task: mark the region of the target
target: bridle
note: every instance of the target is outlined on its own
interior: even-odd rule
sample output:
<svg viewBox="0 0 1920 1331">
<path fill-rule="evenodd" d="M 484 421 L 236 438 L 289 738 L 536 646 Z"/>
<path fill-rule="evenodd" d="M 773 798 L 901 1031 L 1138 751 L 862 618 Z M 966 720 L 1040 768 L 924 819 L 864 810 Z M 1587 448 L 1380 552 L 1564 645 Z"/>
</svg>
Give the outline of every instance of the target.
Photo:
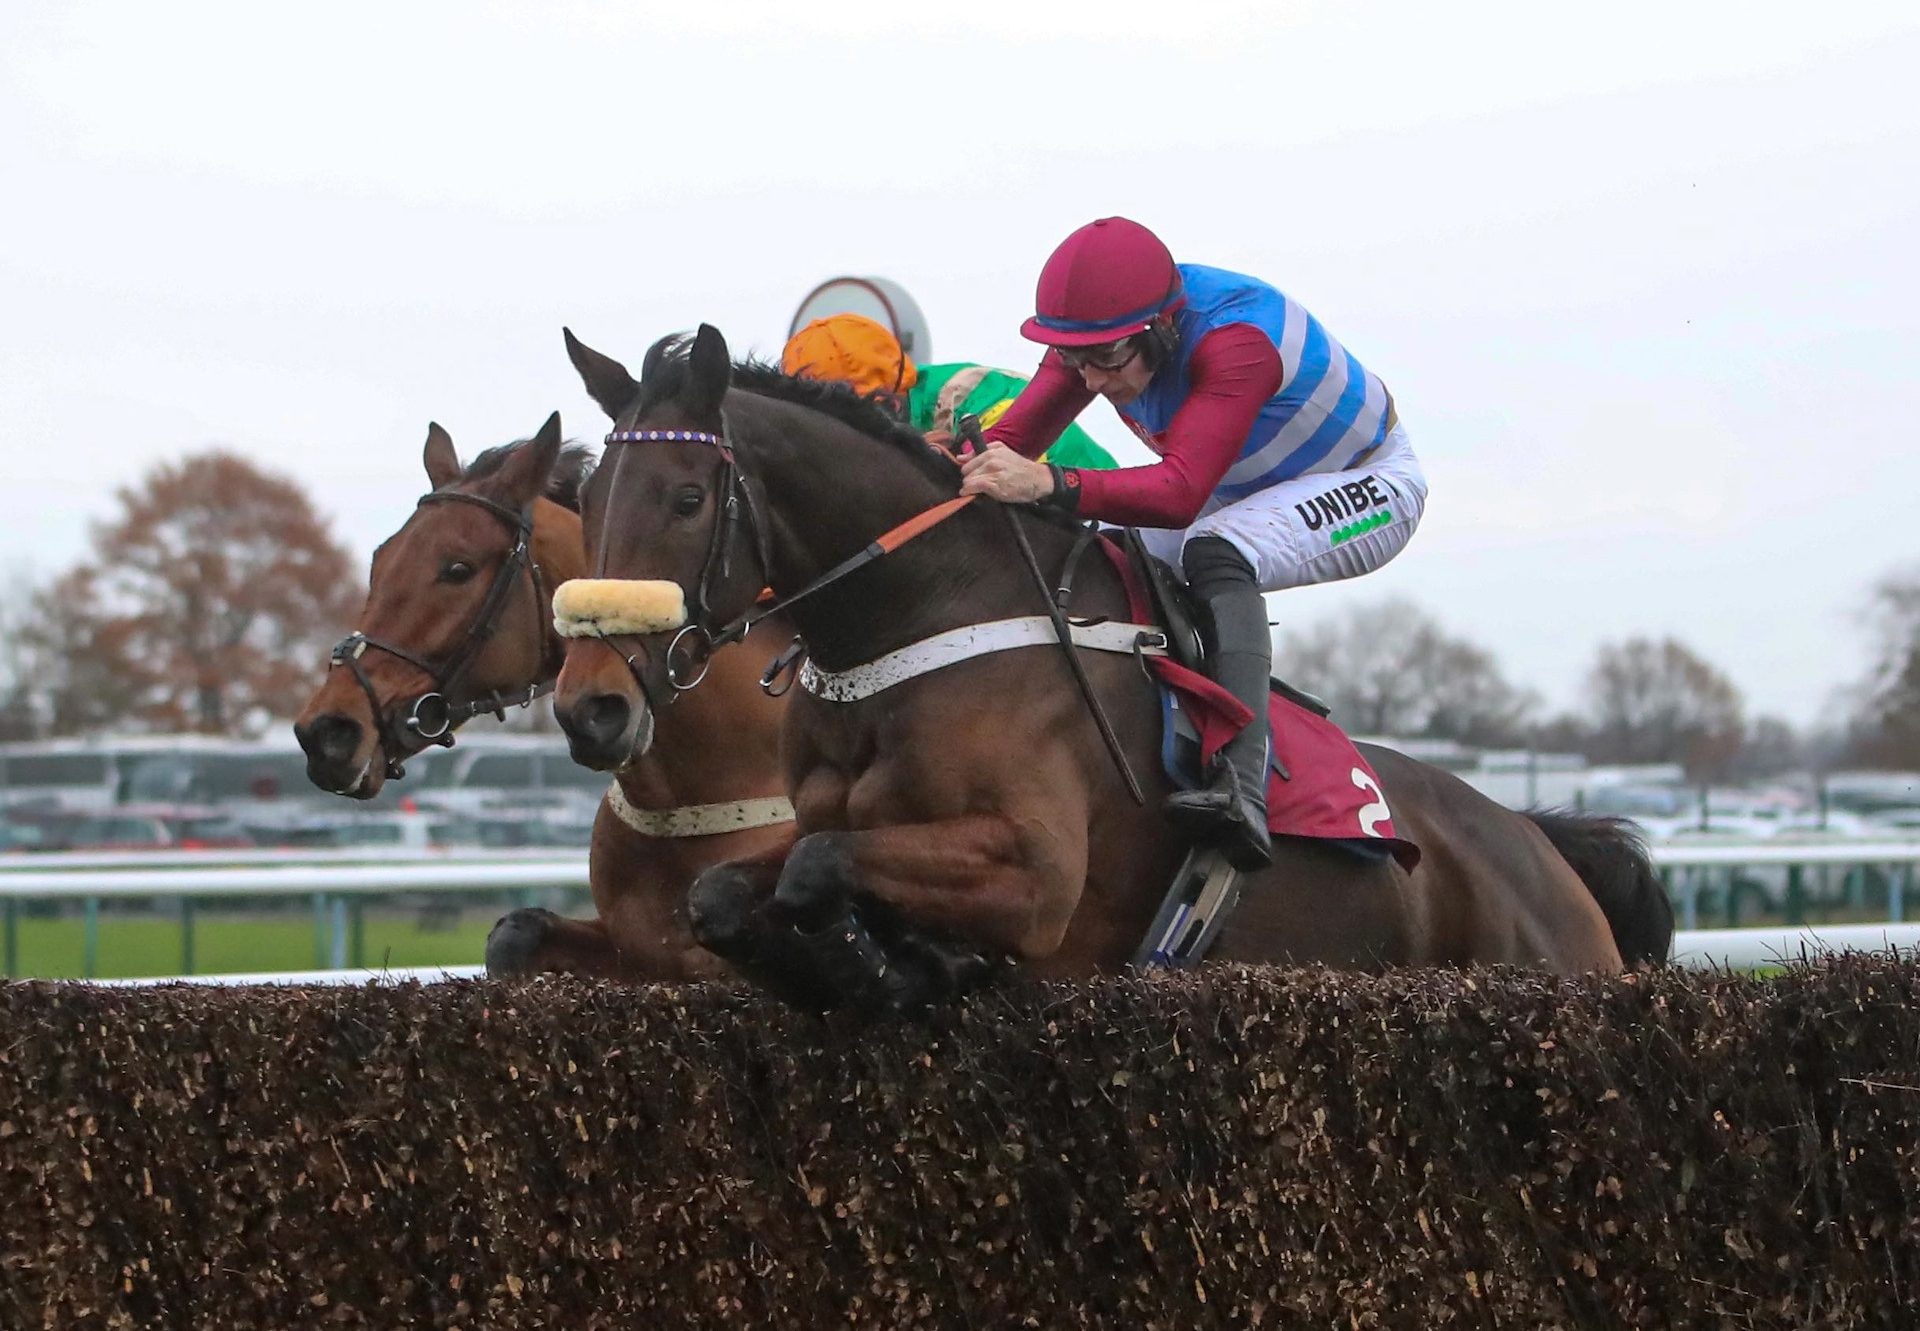
<svg viewBox="0 0 1920 1331">
<path fill-rule="evenodd" d="M 720 454 L 719 478 L 714 488 L 717 510 L 700 573 L 687 604 L 687 622 L 670 638 L 665 657 L 667 679 L 675 696 L 698 686 L 708 674 L 714 649 L 745 638 L 754 624 L 779 607 L 756 608 L 722 627 L 714 626 L 711 605 L 714 585 L 730 574 L 735 530 L 745 521 L 754 537 L 764 573 L 770 563 L 766 524 L 759 514 L 749 481 L 739 467 L 732 448 L 719 433 L 681 429 L 614 430 L 605 437 L 606 446 L 643 443 L 688 442 L 710 446 Z M 636 660 L 638 652 L 622 657 L 651 706 L 652 698 Z M 608 550 L 604 523 L 595 576 L 602 573 Z M 616 456 L 608 487 L 615 485 L 623 453 Z M 692 674 L 684 675 L 681 666 L 690 660 L 697 664 Z M 611 521 L 612 507 L 609 499 L 607 521 Z"/>
<path fill-rule="evenodd" d="M 767 524 L 754 493 L 753 482 L 738 465 L 733 450 L 721 434 L 691 430 L 623 430 L 606 435 L 606 445 L 659 442 L 695 442 L 715 448 L 722 458 L 718 495 L 722 495 L 701 572 L 688 603 L 687 620 L 668 643 L 665 672 L 675 695 L 698 686 L 705 678 L 715 649 L 745 639 L 754 626 L 847 576 L 926 531 L 973 502 L 974 496 L 960 496 L 943 502 L 903 522 L 784 598 L 775 598 L 768 588 L 747 611 L 720 627 L 711 622 L 711 591 L 715 580 L 729 572 L 734 530 L 744 518 L 754 535 L 763 575 L 770 573 L 772 563 Z M 799 652 L 792 646 L 777 657 L 761 680 L 762 687 L 772 692 L 777 677 L 792 666 Z M 681 677 L 682 644 L 696 637 L 700 645 L 699 670 L 689 678 Z M 650 706 L 653 700 L 636 661 L 637 653 L 623 657 Z M 604 523 L 596 576 L 603 574 L 607 548 Z M 620 456 L 616 457 L 608 488 L 617 483 Z"/>
<path fill-rule="evenodd" d="M 403 723 L 404 729 L 432 744 L 452 747 L 454 727 L 480 713 L 494 713 L 503 719 L 506 706 L 528 704 L 553 690 L 553 682 L 535 683 L 522 692 L 495 693 L 455 704 L 448 699 L 494 633 L 512 590 L 524 569 L 536 608 L 543 597 L 544 575 L 532 556 L 532 505 L 516 510 L 480 496 L 456 491 L 435 491 L 421 497 L 416 508 L 435 503 L 460 502 L 480 507 L 499 519 L 514 538 L 514 545 L 500 566 L 463 640 L 446 661 L 437 665 L 410 650 L 355 630 L 331 650 L 329 668 L 345 664 L 367 699 L 391 779 L 403 777 L 402 747 L 386 710 L 381 705 L 360 660 L 369 649 L 378 649 L 417 668 L 429 678 L 431 690 L 415 698 Z M 539 656 L 544 663 L 550 649 L 538 613 L 533 618 Z"/>
</svg>

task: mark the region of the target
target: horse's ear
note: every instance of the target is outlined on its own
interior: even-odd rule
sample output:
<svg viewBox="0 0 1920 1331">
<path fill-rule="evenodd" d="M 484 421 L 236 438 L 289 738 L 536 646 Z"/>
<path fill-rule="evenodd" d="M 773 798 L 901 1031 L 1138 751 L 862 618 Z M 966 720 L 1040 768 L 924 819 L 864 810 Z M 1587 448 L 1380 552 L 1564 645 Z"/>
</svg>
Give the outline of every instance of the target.
<svg viewBox="0 0 1920 1331">
<path fill-rule="evenodd" d="M 622 364 L 588 347 L 574 336 L 569 329 L 562 328 L 569 357 L 581 376 L 588 393 L 610 418 L 616 418 L 639 395 L 640 387 Z"/>
<path fill-rule="evenodd" d="M 514 507 L 524 507 L 544 493 L 561 447 L 561 425 L 559 413 L 554 412 L 535 435 L 514 449 L 503 464 L 490 488 L 495 499 Z"/>
<path fill-rule="evenodd" d="M 681 403 L 695 419 L 717 418 L 731 379 L 731 360 L 725 340 L 718 330 L 709 325 L 701 324 L 695 337 L 689 355 L 689 382 L 681 397 Z"/>
<path fill-rule="evenodd" d="M 462 473 L 462 468 L 450 436 L 446 430 L 434 422 L 430 421 L 423 456 L 424 467 L 433 489 L 440 489 L 458 479 Z"/>
</svg>

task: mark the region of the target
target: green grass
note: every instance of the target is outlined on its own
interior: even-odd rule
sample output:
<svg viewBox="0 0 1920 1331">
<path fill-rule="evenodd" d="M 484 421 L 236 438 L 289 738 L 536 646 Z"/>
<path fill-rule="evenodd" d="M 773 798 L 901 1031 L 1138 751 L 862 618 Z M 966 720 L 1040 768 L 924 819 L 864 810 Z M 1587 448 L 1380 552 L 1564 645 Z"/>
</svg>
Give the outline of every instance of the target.
<svg viewBox="0 0 1920 1331">
<path fill-rule="evenodd" d="M 315 926 L 310 914 L 202 910 L 195 917 L 193 973 L 293 971 L 326 966 L 326 955 L 315 956 Z M 367 908 L 364 918 L 362 959 L 366 965 L 401 967 L 479 964 L 482 960 L 485 937 L 497 918 L 511 907 L 504 905 L 466 907 L 454 918 L 423 928 L 421 912 Z M 103 909 L 99 924 L 97 978 L 177 975 L 185 972 L 181 921 L 174 915 L 117 915 Z M 18 919 L 18 977 L 60 979 L 84 976 L 84 925 L 78 917 Z"/>
</svg>

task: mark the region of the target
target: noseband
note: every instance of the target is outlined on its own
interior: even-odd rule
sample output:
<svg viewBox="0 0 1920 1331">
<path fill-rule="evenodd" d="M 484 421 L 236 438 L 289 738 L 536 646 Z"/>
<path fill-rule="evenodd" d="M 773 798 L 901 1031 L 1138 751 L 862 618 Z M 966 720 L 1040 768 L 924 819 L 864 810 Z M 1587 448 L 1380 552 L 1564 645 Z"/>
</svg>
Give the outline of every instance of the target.
<svg viewBox="0 0 1920 1331">
<path fill-rule="evenodd" d="M 542 593 L 543 574 L 531 553 L 532 524 L 531 505 L 518 511 L 480 496 L 454 491 L 435 491 L 420 498 L 417 508 L 434 503 L 460 502 L 480 507 L 503 521 L 515 543 L 498 569 L 464 640 L 445 663 L 437 665 L 409 650 L 356 630 L 333 647 L 329 667 L 347 665 L 368 701 L 387 764 L 388 778 L 403 777 L 402 747 L 360 661 L 369 649 L 378 649 L 417 668 L 432 682 L 430 691 L 414 699 L 403 727 L 427 742 L 451 748 L 454 727 L 480 713 L 491 712 L 503 718 L 508 705 L 526 705 L 553 689 L 552 683 L 530 685 L 524 693 L 494 694 L 454 704 L 448 698 L 495 632 L 508 597 L 523 568 L 537 607 Z M 539 658 L 544 661 L 548 652 L 543 626 L 537 612 L 533 620 Z"/>
</svg>

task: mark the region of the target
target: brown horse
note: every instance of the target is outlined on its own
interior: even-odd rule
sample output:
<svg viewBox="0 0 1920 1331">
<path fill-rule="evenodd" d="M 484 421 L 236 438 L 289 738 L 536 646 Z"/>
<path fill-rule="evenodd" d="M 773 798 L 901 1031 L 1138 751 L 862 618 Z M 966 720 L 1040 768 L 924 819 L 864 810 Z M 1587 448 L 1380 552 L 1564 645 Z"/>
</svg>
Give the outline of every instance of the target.
<svg viewBox="0 0 1920 1331">
<path fill-rule="evenodd" d="M 463 469 L 447 432 L 431 425 L 423 460 L 433 490 L 373 558 L 368 599 L 356 632 L 294 726 L 312 778 L 322 789 L 369 799 L 405 760 L 437 740 L 426 736 L 444 718 L 450 732 L 477 709 L 541 692 L 556 676 L 564 644 L 552 628 L 551 588 L 585 572 L 577 493 L 593 459 L 586 449 L 562 445 L 557 417 L 530 441 L 488 450 Z M 725 711 L 728 692 L 738 695 L 748 743 L 719 760 L 702 752 L 717 729 L 697 705 L 664 716 L 660 752 L 623 770 L 596 818 L 590 854 L 590 881 L 597 918 L 575 921 L 533 908 L 508 914 L 488 937 L 487 962 L 492 973 L 560 971 L 634 980 L 686 980 L 711 976 L 725 969 L 688 934 L 683 901 L 695 873 L 720 859 L 761 850 L 791 836 L 790 819 L 755 833 L 674 836 L 678 805 L 780 791 L 773 759 L 778 716 L 760 719 L 758 683 L 734 681 L 757 666 L 743 648 L 717 654 L 714 697 L 700 702 Z M 455 698 L 443 693 L 463 651 L 475 644 Z M 513 558 L 524 532 L 529 554 L 523 566 Z"/>
<path fill-rule="evenodd" d="M 1138 666 L 1127 656 L 1089 652 L 1084 663 L 1134 771 L 1154 784 L 1143 807 L 1129 799 L 1057 647 L 988 654 L 906 679 L 858 701 L 833 701 L 796 688 L 783 753 L 800 834 L 794 845 L 718 866 L 698 877 L 690 901 L 696 935 L 755 979 L 807 1005 L 904 1010 L 940 1000 L 1004 958 L 1045 976 L 1080 976 L 1123 968 L 1135 954 L 1186 848 L 1160 812 L 1159 707 Z M 597 400 L 619 413 L 612 450 L 582 494 L 590 557 L 605 574 L 687 588 L 693 624 L 717 636 L 748 613 L 762 579 L 784 600 L 899 525 L 955 495 L 958 469 L 867 403 L 840 389 L 731 363 L 720 334 L 705 326 L 682 355 L 651 354 L 639 388 L 606 357 L 575 355 Z M 1641 848 L 1617 825 L 1532 819 L 1501 807 L 1448 774 L 1385 749 L 1367 747 L 1398 830 L 1424 852 L 1416 869 L 1304 838 L 1277 837 L 1273 868 L 1250 876 L 1213 956 L 1365 968 L 1410 964 L 1516 963 L 1568 973 L 1619 968 L 1623 955 L 1595 894 L 1603 896 L 1634 952 L 1663 943 L 1671 912 Z M 933 635 L 1045 609 L 994 506 L 984 501 L 792 606 L 817 670 L 843 673 Z M 612 670 L 601 646 L 574 643 L 560 681 L 563 726 L 606 709 L 634 718 L 671 688 L 663 643 Z M 1101 559 L 1083 562 L 1071 604 L 1077 617 L 1127 618 L 1119 575 Z M 1061 568 L 1078 536 L 1073 527 L 1021 514 L 1043 569 Z M 1593 892 L 1553 845 L 1552 832 L 1582 858 Z M 677 430 L 725 437 L 665 439 Z"/>
</svg>

